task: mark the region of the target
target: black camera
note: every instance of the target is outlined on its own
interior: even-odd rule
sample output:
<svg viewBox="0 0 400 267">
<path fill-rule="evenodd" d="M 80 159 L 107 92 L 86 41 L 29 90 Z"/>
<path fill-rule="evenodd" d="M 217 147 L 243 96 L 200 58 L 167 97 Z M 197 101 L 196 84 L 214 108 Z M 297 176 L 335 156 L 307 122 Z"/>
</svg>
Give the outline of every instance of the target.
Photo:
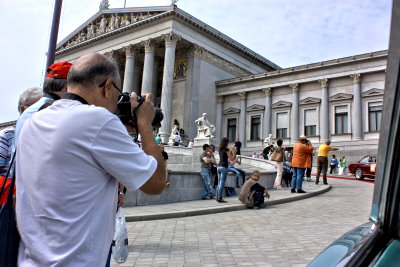
<svg viewBox="0 0 400 267">
<path fill-rule="evenodd" d="M 119 102 L 118 100 L 116 115 L 119 117 L 123 124 L 128 124 L 130 120 L 131 121 L 133 122 L 133 127 L 137 127 L 136 115 L 136 111 L 145 100 L 145 97 L 141 96 L 137 96 L 137 99 L 138 105 L 133 111 L 131 107 L 130 97 L 129 93 L 125 92 L 120 96 Z M 160 108 L 155 107 L 155 114 L 152 123 L 151 123 L 153 127 L 157 128 L 161 127 L 161 122 L 163 119 L 163 114 Z"/>
</svg>

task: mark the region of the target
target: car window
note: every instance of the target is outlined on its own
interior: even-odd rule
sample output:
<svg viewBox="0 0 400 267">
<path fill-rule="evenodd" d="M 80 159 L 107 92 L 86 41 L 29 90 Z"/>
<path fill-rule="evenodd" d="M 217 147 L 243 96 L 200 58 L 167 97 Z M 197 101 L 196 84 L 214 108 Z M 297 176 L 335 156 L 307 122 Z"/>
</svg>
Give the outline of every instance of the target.
<svg viewBox="0 0 400 267">
<path fill-rule="evenodd" d="M 369 162 L 368 157 L 364 157 L 364 158 L 360 160 L 360 163 L 368 163 Z"/>
<path fill-rule="evenodd" d="M 376 163 L 376 157 L 374 156 L 372 156 L 369 158 L 369 162 L 372 163 Z"/>
</svg>

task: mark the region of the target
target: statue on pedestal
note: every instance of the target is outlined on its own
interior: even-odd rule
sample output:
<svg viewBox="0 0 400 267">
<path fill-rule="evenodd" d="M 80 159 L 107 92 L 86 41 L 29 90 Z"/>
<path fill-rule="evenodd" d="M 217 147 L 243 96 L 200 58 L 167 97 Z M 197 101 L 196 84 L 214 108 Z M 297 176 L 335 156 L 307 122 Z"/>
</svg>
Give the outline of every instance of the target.
<svg viewBox="0 0 400 267">
<path fill-rule="evenodd" d="M 203 113 L 202 117 L 201 117 L 195 121 L 197 124 L 197 129 L 198 131 L 196 139 L 202 139 L 211 138 L 215 137 L 213 135 L 215 131 L 215 126 L 210 123 L 207 118 L 207 114 L 205 113 Z"/>
<path fill-rule="evenodd" d="M 272 134 L 267 135 L 269 136 L 264 140 L 264 144 L 265 142 L 269 147 L 269 145 L 273 145 L 274 143 L 273 139 L 272 138 Z"/>
</svg>

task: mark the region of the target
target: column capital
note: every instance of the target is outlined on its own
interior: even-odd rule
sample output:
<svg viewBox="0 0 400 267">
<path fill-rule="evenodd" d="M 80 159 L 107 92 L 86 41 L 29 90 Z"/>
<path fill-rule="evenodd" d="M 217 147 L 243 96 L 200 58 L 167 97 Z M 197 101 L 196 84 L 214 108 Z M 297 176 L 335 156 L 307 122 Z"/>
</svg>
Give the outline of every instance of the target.
<svg viewBox="0 0 400 267">
<path fill-rule="evenodd" d="M 317 80 L 319 81 L 317 82 L 321 84 L 321 88 L 327 88 L 328 86 L 328 79 L 319 79 L 321 80 Z"/>
<path fill-rule="evenodd" d="M 124 47 L 124 50 L 126 54 L 127 59 L 129 57 L 134 57 L 137 51 L 135 47 L 132 45 Z"/>
<path fill-rule="evenodd" d="M 246 92 L 239 92 L 238 94 L 241 100 L 247 99 L 246 98 Z"/>
<path fill-rule="evenodd" d="M 115 60 L 114 58 L 115 56 L 115 51 L 113 50 L 105 53 L 104 52 L 104 56 L 105 56 L 110 59 Z"/>
<path fill-rule="evenodd" d="M 352 74 L 349 76 L 353 79 L 353 83 L 360 83 L 361 81 L 361 74 L 359 73 L 357 74 Z"/>
<path fill-rule="evenodd" d="M 145 52 L 153 52 L 155 51 L 154 42 L 150 39 L 148 39 L 141 42 L 141 43 L 144 47 L 145 48 Z"/>
<path fill-rule="evenodd" d="M 217 96 L 217 103 L 223 103 L 224 101 L 224 96 Z"/>
<path fill-rule="evenodd" d="M 167 34 L 162 36 L 162 37 L 165 41 L 165 45 L 168 46 L 176 46 L 177 42 L 177 41 L 181 40 L 181 37 L 173 33 L 169 33 Z"/>
<path fill-rule="evenodd" d="M 267 96 L 271 96 L 272 94 L 272 88 L 269 87 L 267 88 L 262 89 L 262 90 L 265 94 Z"/>
<path fill-rule="evenodd" d="M 299 90 L 299 84 L 297 83 L 293 84 L 288 85 L 292 88 L 293 92 L 298 92 Z"/>
</svg>

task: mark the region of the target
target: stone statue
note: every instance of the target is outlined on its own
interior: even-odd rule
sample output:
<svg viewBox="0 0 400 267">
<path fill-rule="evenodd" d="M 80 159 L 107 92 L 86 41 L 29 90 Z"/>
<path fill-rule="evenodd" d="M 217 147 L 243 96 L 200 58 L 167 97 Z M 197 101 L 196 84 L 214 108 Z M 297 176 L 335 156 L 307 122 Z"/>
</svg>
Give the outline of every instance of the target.
<svg viewBox="0 0 400 267">
<path fill-rule="evenodd" d="M 104 34 L 106 31 L 107 21 L 105 17 L 104 16 L 103 14 L 102 16 L 99 27 L 98 32 L 100 34 Z"/>
<path fill-rule="evenodd" d="M 195 121 L 197 124 L 197 129 L 198 131 L 196 139 L 201 139 L 212 138 L 214 137 L 213 134 L 215 131 L 215 126 L 210 123 L 207 118 L 207 114 L 205 113 L 203 113 L 202 117 L 201 117 Z"/>
<path fill-rule="evenodd" d="M 267 145 L 273 145 L 274 143 L 274 141 L 272 139 L 272 134 L 267 135 L 269 136 L 264 140 L 264 143 L 267 143 Z"/>
<path fill-rule="evenodd" d="M 86 38 L 89 39 L 94 38 L 95 36 L 95 27 L 92 22 L 88 27 L 87 29 L 87 33 Z"/>
<path fill-rule="evenodd" d="M 114 14 L 113 14 L 110 19 L 109 26 L 108 30 L 111 31 L 113 31 L 115 28 L 115 19 Z"/>
<path fill-rule="evenodd" d="M 171 4 L 172 6 L 177 5 L 175 4 L 179 1 L 177 0 L 171 0 Z"/>
<path fill-rule="evenodd" d="M 99 10 L 108 9 L 109 7 L 109 5 L 108 0 L 102 0 L 99 7 Z"/>
<path fill-rule="evenodd" d="M 130 22 L 128 18 L 127 14 L 125 14 L 121 22 L 121 26 L 126 26 L 130 24 Z"/>
<path fill-rule="evenodd" d="M 137 20 L 137 16 L 133 16 L 135 15 L 132 13 L 131 14 L 131 23 L 135 23 Z"/>
<path fill-rule="evenodd" d="M 120 17 L 116 14 L 114 26 L 115 28 L 119 28 L 120 26 Z"/>
</svg>

